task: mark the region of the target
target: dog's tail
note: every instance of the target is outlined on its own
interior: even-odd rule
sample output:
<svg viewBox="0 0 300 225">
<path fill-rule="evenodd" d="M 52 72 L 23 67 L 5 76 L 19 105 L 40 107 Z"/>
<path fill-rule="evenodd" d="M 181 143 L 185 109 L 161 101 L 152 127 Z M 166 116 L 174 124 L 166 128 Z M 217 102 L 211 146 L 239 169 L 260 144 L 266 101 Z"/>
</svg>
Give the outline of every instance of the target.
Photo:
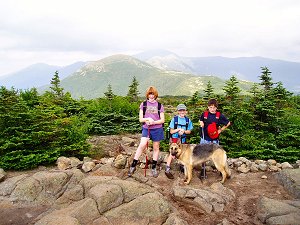
<svg viewBox="0 0 300 225">
<path fill-rule="evenodd" d="M 227 155 L 225 152 L 225 164 L 224 162 L 225 168 L 223 169 L 225 169 L 227 176 L 227 178 L 230 178 L 231 176 L 231 171 L 228 165 L 227 159 Z"/>
<path fill-rule="evenodd" d="M 230 178 L 231 176 L 231 171 L 229 167 L 227 161 L 225 165 L 225 169 L 227 176 L 227 178 Z"/>
</svg>

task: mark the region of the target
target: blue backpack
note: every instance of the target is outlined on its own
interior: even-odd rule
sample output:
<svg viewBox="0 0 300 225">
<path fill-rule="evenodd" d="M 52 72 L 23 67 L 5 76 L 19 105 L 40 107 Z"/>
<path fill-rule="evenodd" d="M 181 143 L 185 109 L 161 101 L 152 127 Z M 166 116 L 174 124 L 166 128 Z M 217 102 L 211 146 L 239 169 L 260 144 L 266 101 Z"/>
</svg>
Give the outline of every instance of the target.
<svg viewBox="0 0 300 225">
<path fill-rule="evenodd" d="M 178 116 L 174 116 L 174 129 L 177 129 L 178 125 Z M 168 127 L 167 130 L 166 134 L 166 138 L 168 141 L 171 137 L 172 136 L 170 132 L 170 127 Z M 186 120 L 185 125 L 185 130 L 189 129 L 188 128 L 189 122 L 190 122 L 189 118 L 185 116 L 185 122 Z"/>
<path fill-rule="evenodd" d="M 178 123 L 178 116 L 175 116 L 174 119 L 174 129 L 177 129 Z M 188 128 L 189 120 L 189 118 L 185 116 L 186 124 L 185 125 L 186 129 L 185 130 L 189 129 Z"/>
</svg>

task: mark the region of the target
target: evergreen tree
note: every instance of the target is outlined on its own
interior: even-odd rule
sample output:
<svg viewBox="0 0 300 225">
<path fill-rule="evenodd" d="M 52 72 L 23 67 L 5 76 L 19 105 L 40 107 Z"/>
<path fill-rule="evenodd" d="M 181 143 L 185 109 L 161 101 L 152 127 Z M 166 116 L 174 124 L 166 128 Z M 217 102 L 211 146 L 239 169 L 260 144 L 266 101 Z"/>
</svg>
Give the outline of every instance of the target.
<svg viewBox="0 0 300 225">
<path fill-rule="evenodd" d="M 273 84 L 271 75 L 271 71 L 266 67 L 261 67 L 262 71 L 262 73 L 259 77 L 259 78 L 261 81 L 260 86 L 261 84 L 264 88 L 265 92 L 267 92 L 272 88 Z"/>
<path fill-rule="evenodd" d="M 204 91 L 204 93 L 205 93 L 203 98 L 206 100 L 212 98 L 214 94 L 213 92 L 214 90 L 210 81 L 208 81 L 206 88 Z"/>
<path fill-rule="evenodd" d="M 199 101 L 199 93 L 197 90 L 192 96 L 190 100 L 189 98 L 189 104 L 194 105 Z"/>
<path fill-rule="evenodd" d="M 55 97 L 57 99 L 62 99 L 64 95 L 63 90 L 65 90 L 61 87 L 60 82 L 61 82 L 59 76 L 58 71 L 55 71 L 54 77 L 52 79 L 50 83 L 51 83 L 50 90 L 51 88 L 51 92 Z"/>
<path fill-rule="evenodd" d="M 257 83 L 254 83 L 250 89 L 249 92 L 250 93 L 254 96 L 252 97 L 256 97 L 258 94 L 259 92 L 260 94 L 260 90 Z"/>
<path fill-rule="evenodd" d="M 292 93 L 286 90 L 283 86 L 282 82 L 278 82 L 276 88 L 275 86 L 272 90 L 272 93 L 277 100 L 281 100 L 285 101 L 290 97 L 292 96 Z"/>
<path fill-rule="evenodd" d="M 116 95 L 113 93 L 111 84 L 109 84 L 107 88 L 107 92 L 104 92 L 105 98 L 109 100 L 112 100 Z"/>
<path fill-rule="evenodd" d="M 1 86 L 0 91 L 0 168 L 9 169 L 25 169 L 37 167 L 39 165 L 44 165 L 55 162 L 59 156 L 81 156 L 87 153 L 86 151 L 89 147 L 86 142 L 87 134 L 87 128 L 85 131 L 85 125 L 84 116 L 69 116 L 65 112 L 64 104 L 57 105 L 55 101 L 51 99 L 49 93 L 42 97 L 38 96 L 35 89 L 28 90 L 19 94 L 13 88 L 11 91 Z M 63 99 L 61 102 L 64 103 Z"/>
<path fill-rule="evenodd" d="M 273 87 L 274 83 L 272 82 L 271 71 L 266 67 L 261 67 L 262 71 L 260 78 L 261 82 L 259 83 L 263 88 L 262 92 L 257 93 L 252 100 L 252 104 L 254 112 L 256 129 L 261 131 L 270 133 L 270 135 L 274 135 L 277 131 L 277 125 L 278 118 L 281 114 L 281 109 L 276 103 L 276 95 Z"/>
<path fill-rule="evenodd" d="M 138 86 L 139 84 L 135 76 L 134 75 L 131 85 L 129 86 L 129 90 L 127 96 L 128 98 L 129 96 L 130 101 L 134 102 L 138 101 L 138 95 L 140 94 L 138 90 Z"/>
<path fill-rule="evenodd" d="M 0 141 L 0 146 L 2 146 L 6 138 L 8 139 L 13 137 L 9 135 L 14 135 L 17 130 L 19 130 L 16 128 L 21 126 L 18 124 L 23 122 L 21 118 L 17 115 L 25 111 L 25 105 L 20 103 L 20 99 L 18 95 L 18 92 L 13 88 L 12 87 L 9 91 L 6 87 L 2 86 L 0 89 Z"/>
<path fill-rule="evenodd" d="M 235 100 L 239 95 L 241 91 L 241 89 L 237 86 L 238 82 L 237 78 L 233 75 L 229 80 L 224 83 L 226 84 L 223 89 L 225 92 L 225 97 L 231 100 Z"/>
<path fill-rule="evenodd" d="M 32 107 L 33 107 L 39 104 L 39 98 L 38 93 L 36 88 L 32 88 L 28 90 L 22 90 L 20 91 L 20 95 L 21 99 L 25 101 L 27 105 L 27 106 Z"/>
<path fill-rule="evenodd" d="M 288 100 L 291 95 L 292 97 L 292 93 L 288 91 L 283 87 L 282 82 L 278 82 L 277 86 L 271 89 L 271 91 L 270 95 L 273 100 L 275 107 L 275 112 L 277 116 L 282 115 L 283 115 L 285 108 L 288 107 Z"/>
</svg>

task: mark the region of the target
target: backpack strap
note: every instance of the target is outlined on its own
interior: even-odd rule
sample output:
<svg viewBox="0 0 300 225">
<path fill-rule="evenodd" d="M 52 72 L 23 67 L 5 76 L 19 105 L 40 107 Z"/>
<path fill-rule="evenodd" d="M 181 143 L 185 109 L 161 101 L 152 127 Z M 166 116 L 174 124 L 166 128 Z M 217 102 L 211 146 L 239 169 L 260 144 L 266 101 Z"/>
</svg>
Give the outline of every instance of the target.
<svg viewBox="0 0 300 225">
<path fill-rule="evenodd" d="M 207 109 L 205 112 L 204 110 L 204 120 L 207 120 L 209 112 Z M 216 115 L 216 119 L 219 120 L 221 113 L 220 111 L 217 111 L 215 115 Z"/>
<path fill-rule="evenodd" d="M 186 125 L 186 130 L 188 130 L 189 120 L 189 118 L 185 116 L 186 123 L 185 127 Z"/>
<path fill-rule="evenodd" d="M 158 113 L 160 119 L 160 116 L 161 104 L 162 103 L 158 102 Z"/>
<path fill-rule="evenodd" d="M 143 115 L 144 117 L 146 112 L 147 106 L 147 101 L 144 101 L 143 104 Z"/>
<path fill-rule="evenodd" d="M 208 116 L 209 111 L 207 110 L 205 111 L 204 112 L 204 118 L 205 120 L 209 117 Z"/>
<path fill-rule="evenodd" d="M 177 129 L 178 123 L 178 116 L 175 116 L 174 119 L 174 129 Z M 185 121 L 186 121 L 185 125 L 187 131 L 189 123 L 189 118 L 185 116 Z"/>
<path fill-rule="evenodd" d="M 175 116 L 174 119 L 174 129 L 177 129 L 178 123 L 178 116 Z"/>
<path fill-rule="evenodd" d="M 219 120 L 221 114 L 218 110 L 216 113 L 216 119 Z"/>
</svg>

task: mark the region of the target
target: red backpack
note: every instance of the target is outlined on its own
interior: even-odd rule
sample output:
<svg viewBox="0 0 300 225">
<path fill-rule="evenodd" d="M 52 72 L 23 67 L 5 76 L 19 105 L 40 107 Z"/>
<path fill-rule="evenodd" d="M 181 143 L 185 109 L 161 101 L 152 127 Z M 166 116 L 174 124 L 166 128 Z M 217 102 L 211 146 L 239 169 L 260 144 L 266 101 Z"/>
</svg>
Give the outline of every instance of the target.
<svg viewBox="0 0 300 225">
<path fill-rule="evenodd" d="M 207 132 L 209 137 L 213 139 L 217 139 L 219 136 L 217 124 L 216 122 L 212 122 L 214 123 L 210 123 L 207 128 Z M 204 114 L 204 120 L 207 120 L 208 115 L 209 111 L 205 111 Z M 219 120 L 220 116 L 221 113 L 218 110 L 215 115 L 216 115 L 216 119 Z"/>
</svg>

